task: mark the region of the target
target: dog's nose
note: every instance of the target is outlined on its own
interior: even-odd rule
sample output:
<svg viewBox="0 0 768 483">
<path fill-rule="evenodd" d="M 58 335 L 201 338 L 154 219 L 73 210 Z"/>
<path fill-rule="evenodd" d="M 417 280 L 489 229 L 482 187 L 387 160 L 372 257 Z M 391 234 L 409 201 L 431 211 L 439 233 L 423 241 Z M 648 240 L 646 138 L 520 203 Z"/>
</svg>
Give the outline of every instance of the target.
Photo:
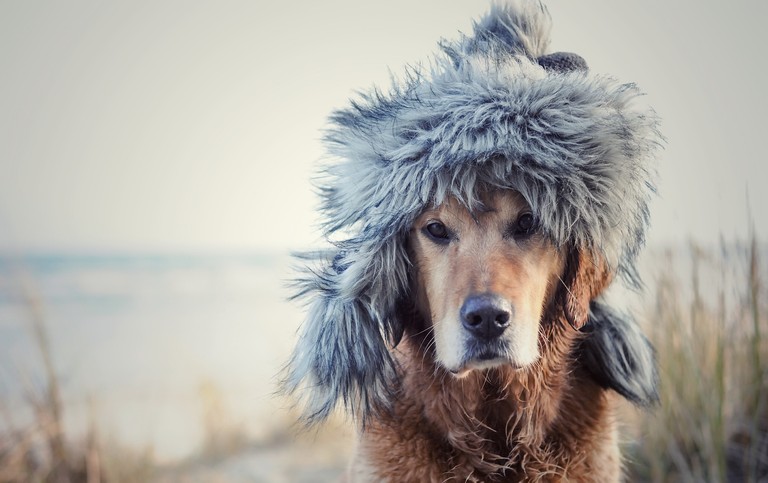
<svg viewBox="0 0 768 483">
<path fill-rule="evenodd" d="M 481 294 L 468 297 L 465 301 L 460 311 L 460 317 L 465 328 L 471 333 L 477 337 L 484 339 L 489 340 L 499 337 L 509 325 L 509 323 L 512 313 L 512 307 L 507 301 L 493 294 Z"/>
</svg>

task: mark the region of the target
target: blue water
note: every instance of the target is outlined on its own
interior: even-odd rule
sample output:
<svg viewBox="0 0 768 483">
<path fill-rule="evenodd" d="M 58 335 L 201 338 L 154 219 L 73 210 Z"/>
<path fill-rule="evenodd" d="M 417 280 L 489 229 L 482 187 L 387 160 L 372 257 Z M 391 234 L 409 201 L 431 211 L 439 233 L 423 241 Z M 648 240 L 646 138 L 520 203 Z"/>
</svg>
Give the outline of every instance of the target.
<svg viewBox="0 0 768 483">
<path fill-rule="evenodd" d="M 290 276 L 288 255 L 259 253 L 228 255 L 143 255 L 121 254 L 78 255 L 41 254 L 19 258 L 0 258 L 0 398 L 22 425 L 29 416 L 28 394 L 42 387 L 44 379 L 39 349 L 31 333 L 29 296 L 39 299 L 56 371 L 62 383 L 66 417 L 73 434 L 84 428 L 89 419 L 96 418 L 103 432 L 132 446 L 152 446 L 160 458 L 175 459 L 191 453 L 200 445 L 202 420 L 206 410 L 200 387 L 215 387 L 219 405 L 233 424 L 240 424 L 254 435 L 265 434 L 287 420 L 280 413 L 281 402 L 273 397 L 276 376 L 290 349 L 301 315 L 301 308 L 286 302 L 285 280 Z"/>
</svg>

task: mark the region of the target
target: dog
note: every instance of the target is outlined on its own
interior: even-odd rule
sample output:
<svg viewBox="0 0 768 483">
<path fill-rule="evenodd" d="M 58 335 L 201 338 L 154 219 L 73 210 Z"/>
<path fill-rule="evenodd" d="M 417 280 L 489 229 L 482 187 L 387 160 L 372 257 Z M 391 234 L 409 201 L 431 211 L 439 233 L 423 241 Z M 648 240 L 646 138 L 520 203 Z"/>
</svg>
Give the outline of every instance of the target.
<svg viewBox="0 0 768 483">
<path fill-rule="evenodd" d="M 550 16 L 540 1 L 522 0 L 495 6 L 474 27 L 474 34 L 441 44 L 442 52 L 429 73 L 414 70 L 387 95 L 377 91 L 332 114 L 326 141 L 337 162 L 327 166 L 319 184 L 327 236 L 334 248 L 306 255 L 295 295 L 309 301 L 307 320 L 284 374 L 283 389 L 303 401 L 306 424 L 320 423 L 340 404 L 359 424 L 359 442 L 347 476 L 350 481 L 430 482 L 462 481 L 619 481 L 622 469 L 614 410 L 620 395 L 643 407 L 656 402 L 657 375 L 652 347 L 631 317 L 609 308 L 602 295 L 618 278 L 639 288 L 635 264 L 648 223 L 648 202 L 653 192 L 653 155 L 662 141 L 655 112 L 637 103 L 638 88 L 590 73 L 583 58 L 573 53 L 547 53 Z"/>
<path fill-rule="evenodd" d="M 423 213 L 414 223 L 408 238 L 409 254 L 413 264 L 413 305 L 404 316 L 406 332 L 397 348 L 392 351 L 401 379 L 393 407 L 369 423 L 361 433 L 356 456 L 350 469 L 350 481 L 592 481 L 601 482 L 618 481 L 621 473 L 615 417 L 616 396 L 602 386 L 581 359 L 586 334 L 577 330 L 587 323 L 590 302 L 611 282 L 611 274 L 589 257 L 554 245 L 540 232 L 534 215 L 518 192 L 492 191 L 480 209 L 472 211 L 453 198 Z M 646 356 L 631 350 L 635 362 Z M 646 342 L 640 337 L 634 341 L 647 348 Z"/>
</svg>

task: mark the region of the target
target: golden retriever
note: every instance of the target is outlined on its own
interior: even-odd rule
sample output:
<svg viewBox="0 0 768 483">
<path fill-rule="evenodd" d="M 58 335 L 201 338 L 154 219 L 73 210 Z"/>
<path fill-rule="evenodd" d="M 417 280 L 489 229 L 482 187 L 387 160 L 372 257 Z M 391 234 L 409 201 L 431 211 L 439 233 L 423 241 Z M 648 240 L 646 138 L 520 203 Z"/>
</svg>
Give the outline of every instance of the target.
<svg viewBox="0 0 768 483">
<path fill-rule="evenodd" d="M 574 276 L 565 272 L 567 252 L 540 234 L 535 216 L 520 195 L 510 190 L 490 192 L 481 209 L 472 212 L 453 198 L 423 213 L 415 222 L 408 238 L 414 269 L 414 306 L 403 340 L 393 352 L 403 381 L 391 410 L 365 425 L 350 473 L 351 481 L 434 482 L 447 481 L 617 481 L 621 472 L 614 415 L 615 397 L 596 382 L 577 360 L 581 335 L 566 319 L 584 324 L 589 303 L 610 281 L 610 274 L 591 264 Z M 562 300 L 557 299 L 558 287 L 566 287 Z M 589 264 L 592 260 L 584 256 L 576 263 Z"/>
</svg>

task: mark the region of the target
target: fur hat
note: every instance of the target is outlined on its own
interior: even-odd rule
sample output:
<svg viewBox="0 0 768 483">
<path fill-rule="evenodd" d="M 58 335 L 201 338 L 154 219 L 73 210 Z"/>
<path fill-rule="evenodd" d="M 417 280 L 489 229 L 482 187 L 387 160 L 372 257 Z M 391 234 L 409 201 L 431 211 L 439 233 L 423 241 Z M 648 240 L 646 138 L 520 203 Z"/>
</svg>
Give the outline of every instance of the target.
<svg viewBox="0 0 768 483">
<path fill-rule="evenodd" d="M 489 188 L 514 189 L 523 195 L 538 218 L 542 230 L 557 245 L 587 250 L 631 283 L 638 284 L 634 261 L 644 241 L 648 218 L 648 201 L 654 190 L 653 155 L 661 141 L 655 113 L 637 102 L 640 93 L 635 86 L 589 72 L 583 58 L 569 53 L 548 54 L 550 19 L 545 7 L 536 0 L 520 1 L 494 6 L 474 27 L 474 34 L 440 44 L 441 52 L 427 69 L 411 68 L 388 94 L 375 90 L 332 114 L 325 141 L 333 159 L 319 181 L 325 232 L 335 249 L 315 254 L 299 283 L 299 293 L 312 303 L 299 343 L 287 367 L 286 388 L 305 394 L 309 419 L 322 419 L 341 401 L 354 415 L 363 416 L 386 398 L 395 369 L 388 348 L 397 343 L 403 330 L 397 304 L 409 295 L 409 261 L 405 241 L 412 223 L 422 211 L 454 196 L 471 209 L 481 206 L 480 193 Z"/>
</svg>

